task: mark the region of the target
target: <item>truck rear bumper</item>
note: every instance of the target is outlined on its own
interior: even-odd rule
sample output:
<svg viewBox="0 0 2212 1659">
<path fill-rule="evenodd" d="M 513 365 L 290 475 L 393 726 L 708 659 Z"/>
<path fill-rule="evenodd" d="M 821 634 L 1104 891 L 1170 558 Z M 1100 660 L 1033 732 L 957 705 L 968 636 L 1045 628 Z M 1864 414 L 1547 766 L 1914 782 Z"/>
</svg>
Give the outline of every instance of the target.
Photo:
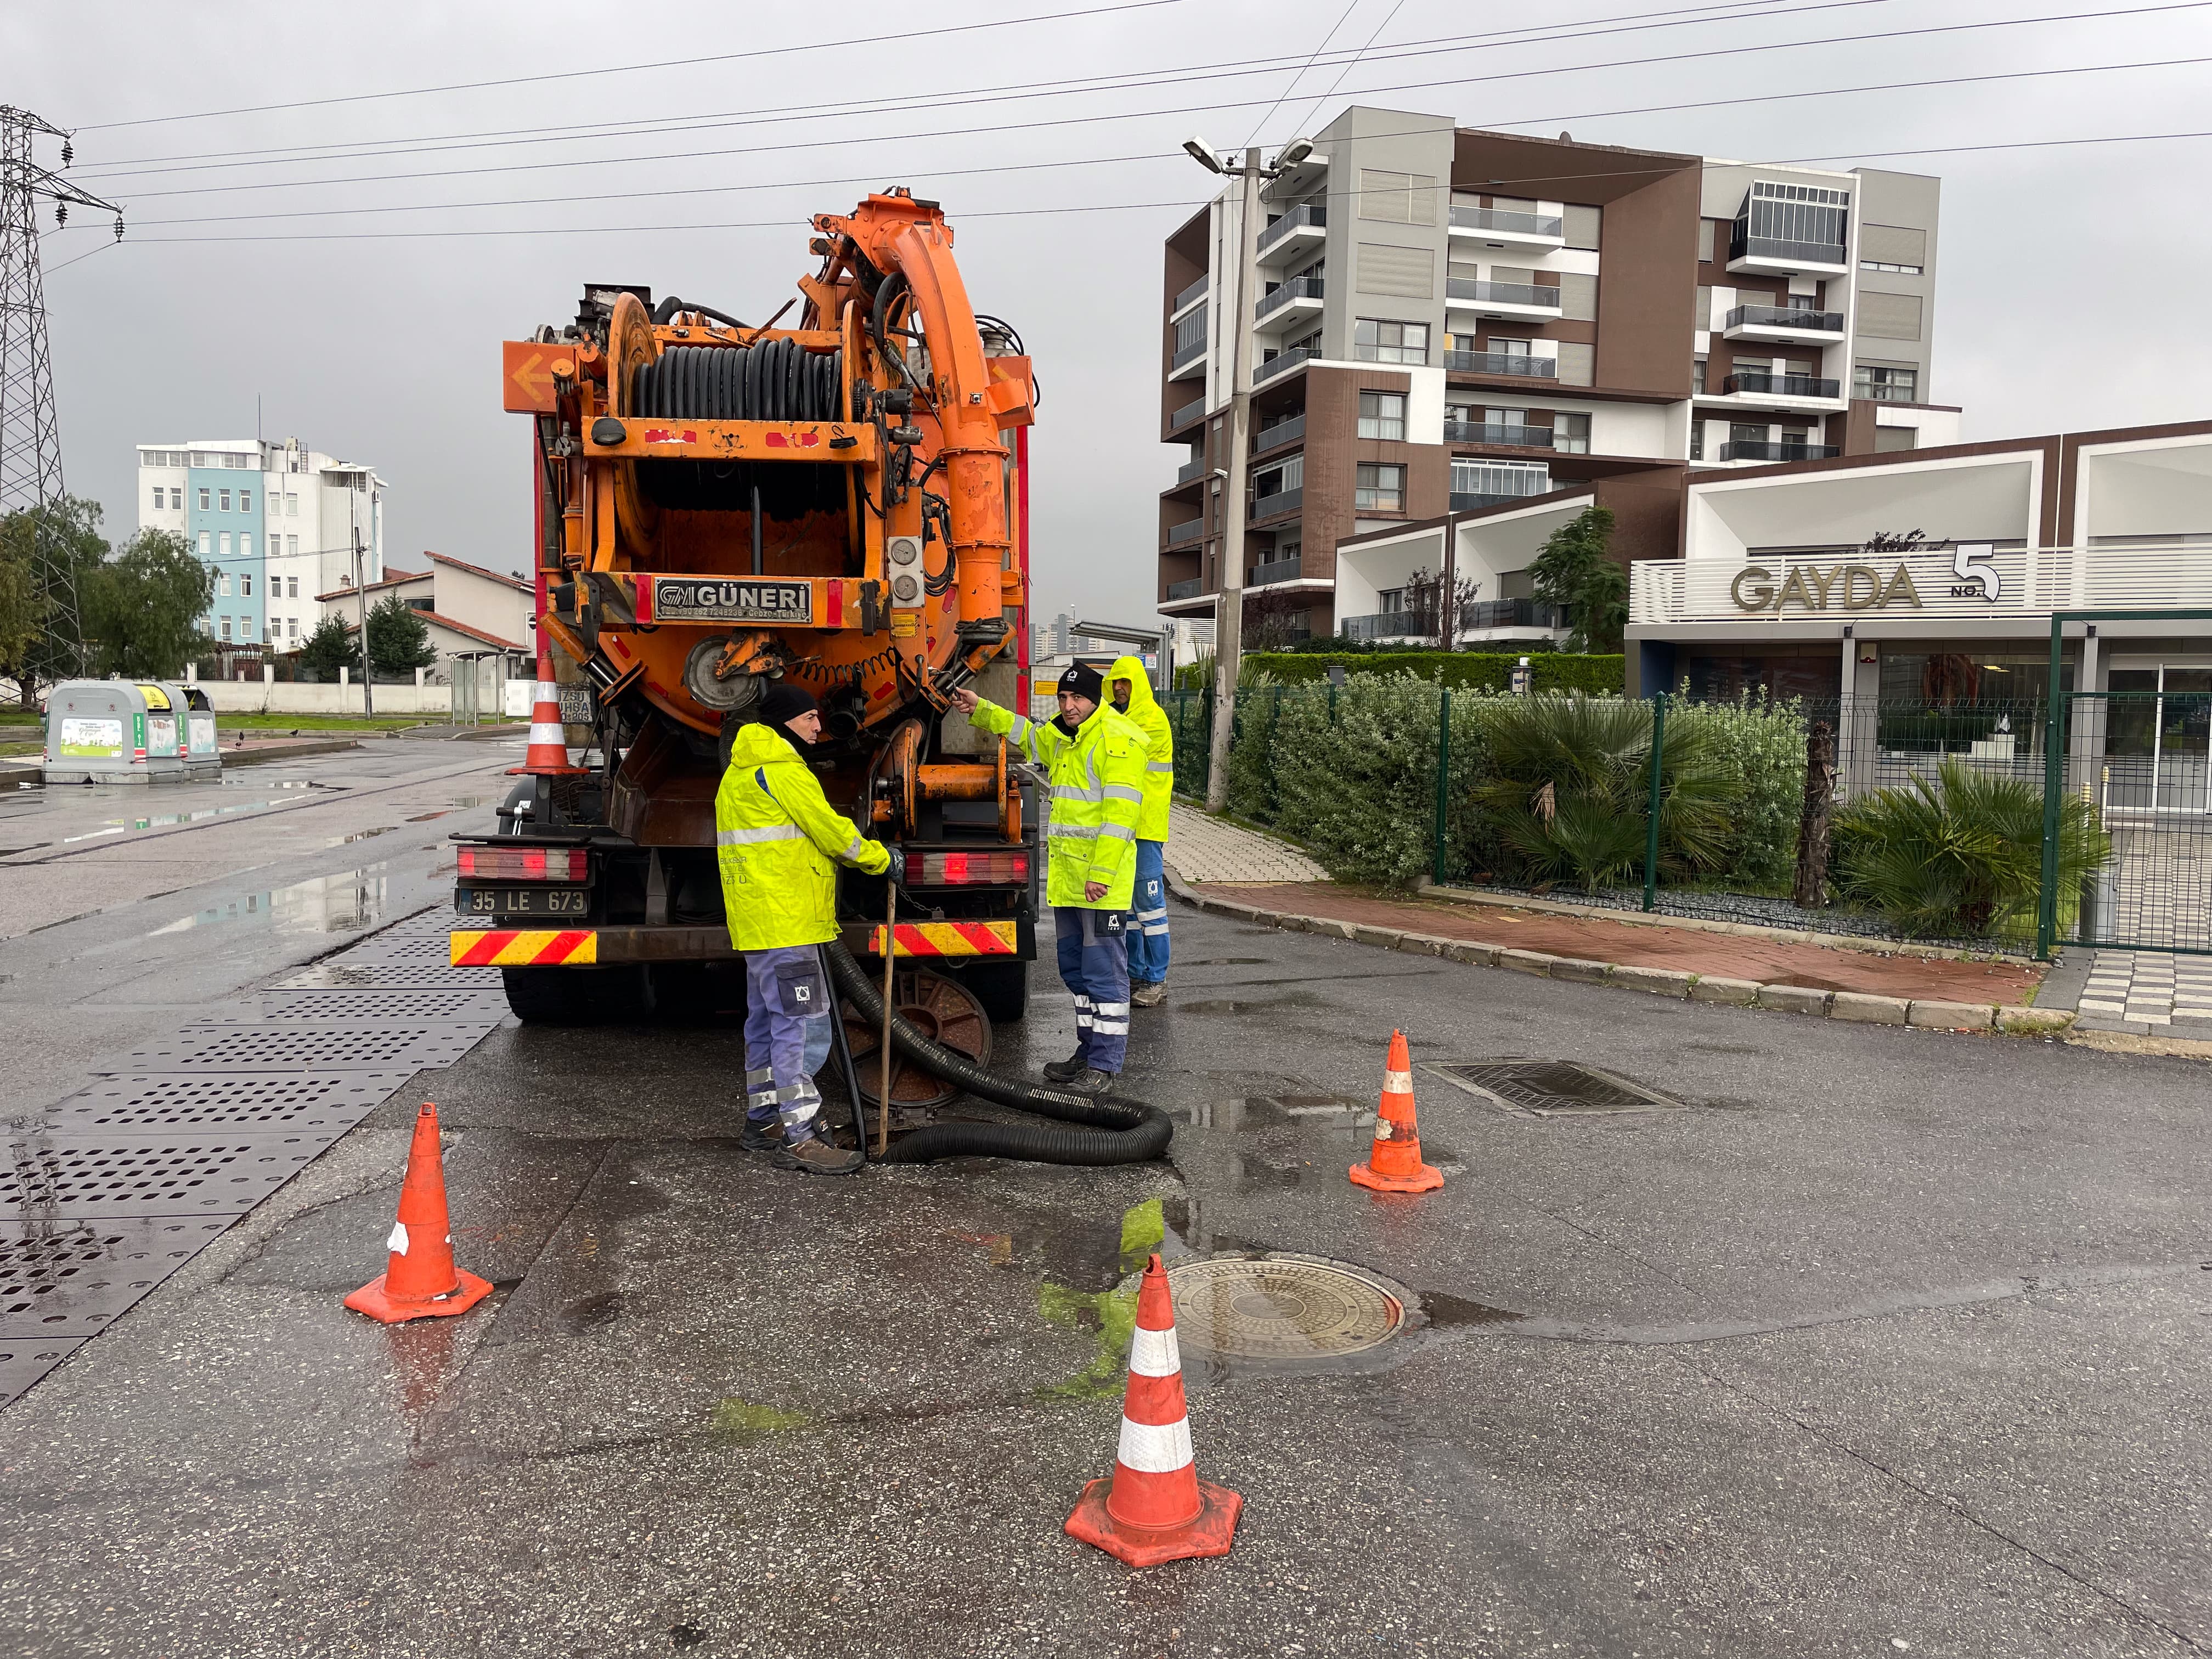
<svg viewBox="0 0 2212 1659">
<path fill-rule="evenodd" d="M 740 957 L 720 926 L 670 926 L 578 928 L 454 930 L 449 936 L 452 964 L 470 966 L 592 966 L 613 964 L 734 962 Z M 1025 920 L 899 922 L 896 930 L 896 955 L 918 957 L 1028 957 L 1035 956 L 1034 926 Z M 883 925 L 854 922 L 842 925 L 841 941 L 854 956 L 881 956 Z"/>
</svg>

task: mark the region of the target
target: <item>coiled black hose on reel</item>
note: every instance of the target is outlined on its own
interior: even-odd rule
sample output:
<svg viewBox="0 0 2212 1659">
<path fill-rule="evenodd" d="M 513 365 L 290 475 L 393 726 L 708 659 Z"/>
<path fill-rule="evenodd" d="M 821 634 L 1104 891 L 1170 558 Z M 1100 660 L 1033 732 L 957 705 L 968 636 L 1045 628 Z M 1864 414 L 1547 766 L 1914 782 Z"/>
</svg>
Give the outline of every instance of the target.
<svg viewBox="0 0 2212 1659">
<path fill-rule="evenodd" d="M 671 419 L 799 422 L 837 422 L 842 413 L 843 352 L 814 353 L 792 339 L 781 337 L 750 346 L 671 346 L 633 371 L 629 410 L 639 417 Z M 748 510 L 756 483 L 769 517 L 788 521 L 811 511 L 836 511 L 847 502 L 843 468 L 779 462 L 755 467 L 751 463 L 652 459 L 638 462 L 640 488 L 659 507 L 699 510 Z M 837 458 L 826 450 L 811 458 L 827 464 Z"/>
<path fill-rule="evenodd" d="M 984 1156 L 1066 1165 L 1098 1166 L 1150 1161 L 1164 1153 L 1172 1136 L 1172 1124 L 1164 1114 L 1146 1103 L 1121 1097 L 1085 1095 L 999 1076 L 936 1042 L 893 1012 L 891 1035 L 895 1050 L 938 1077 L 996 1103 L 1085 1127 L 970 1122 L 938 1124 L 908 1133 L 890 1146 L 884 1162 L 918 1163 L 958 1156 Z M 841 999 L 872 1026 L 880 1030 L 884 1011 L 880 992 L 842 944 L 833 940 L 825 947 Z"/>
</svg>

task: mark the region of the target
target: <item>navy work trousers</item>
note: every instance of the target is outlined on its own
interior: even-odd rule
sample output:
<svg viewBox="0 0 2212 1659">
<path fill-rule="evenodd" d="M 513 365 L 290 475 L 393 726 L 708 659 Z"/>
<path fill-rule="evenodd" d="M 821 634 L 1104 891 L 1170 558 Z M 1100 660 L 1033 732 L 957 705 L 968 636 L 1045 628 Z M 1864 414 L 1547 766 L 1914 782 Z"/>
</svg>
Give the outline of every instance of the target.
<svg viewBox="0 0 2212 1659">
<path fill-rule="evenodd" d="M 1054 907 L 1057 962 L 1062 979 L 1074 999 L 1079 1055 L 1091 1068 L 1117 1075 L 1122 1069 L 1129 1026 L 1129 967 L 1124 913 L 1078 906 Z"/>
</svg>

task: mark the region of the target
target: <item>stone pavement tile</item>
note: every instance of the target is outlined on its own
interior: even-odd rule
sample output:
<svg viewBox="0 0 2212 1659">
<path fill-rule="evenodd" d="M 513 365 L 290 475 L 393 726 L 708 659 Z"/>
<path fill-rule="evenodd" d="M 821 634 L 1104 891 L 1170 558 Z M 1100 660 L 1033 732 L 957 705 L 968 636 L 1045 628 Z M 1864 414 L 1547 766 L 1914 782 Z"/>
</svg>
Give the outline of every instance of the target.
<svg viewBox="0 0 2212 1659">
<path fill-rule="evenodd" d="M 1176 801 L 1170 805 L 1170 838 L 1165 859 L 1186 882 L 1326 882 L 1328 873 L 1297 848 L 1273 837 L 1218 819 L 1194 807 Z"/>
</svg>

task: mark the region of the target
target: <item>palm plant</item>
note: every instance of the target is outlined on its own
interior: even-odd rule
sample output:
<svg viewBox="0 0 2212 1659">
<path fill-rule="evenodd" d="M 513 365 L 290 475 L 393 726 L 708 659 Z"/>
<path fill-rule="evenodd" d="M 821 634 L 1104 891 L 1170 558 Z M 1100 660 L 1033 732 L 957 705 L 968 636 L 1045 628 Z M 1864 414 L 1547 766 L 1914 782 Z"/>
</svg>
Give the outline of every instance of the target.
<svg viewBox="0 0 2212 1659">
<path fill-rule="evenodd" d="M 1905 787 L 1882 789 L 1844 808 L 1836 823 L 1841 890 L 1887 915 L 1902 936 L 1967 939 L 2008 931 L 2023 921 L 2040 896 L 2045 812 L 2042 787 L 2027 781 L 1983 773 L 1950 758 L 1942 763 L 1937 782 L 1917 775 Z M 2111 842 L 2091 802 L 2067 794 L 2059 801 L 2057 885 L 2061 894 L 2076 890 L 2110 856 Z"/>
<path fill-rule="evenodd" d="M 1617 880 L 1643 862 L 1648 838 L 1652 725 L 1650 706 L 1620 699 L 1540 696 L 1494 700 L 1484 705 L 1481 719 L 1491 775 L 1473 792 L 1483 823 L 1501 849 L 1530 877 L 1577 881 L 1590 891 Z M 1661 740 L 1660 860 L 1662 872 L 1675 878 L 1719 867 L 1729 849 L 1734 810 L 1745 792 L 1742 776 L 1708 728 L 1686 722 L 1667 727 Z"/>
</svg>

